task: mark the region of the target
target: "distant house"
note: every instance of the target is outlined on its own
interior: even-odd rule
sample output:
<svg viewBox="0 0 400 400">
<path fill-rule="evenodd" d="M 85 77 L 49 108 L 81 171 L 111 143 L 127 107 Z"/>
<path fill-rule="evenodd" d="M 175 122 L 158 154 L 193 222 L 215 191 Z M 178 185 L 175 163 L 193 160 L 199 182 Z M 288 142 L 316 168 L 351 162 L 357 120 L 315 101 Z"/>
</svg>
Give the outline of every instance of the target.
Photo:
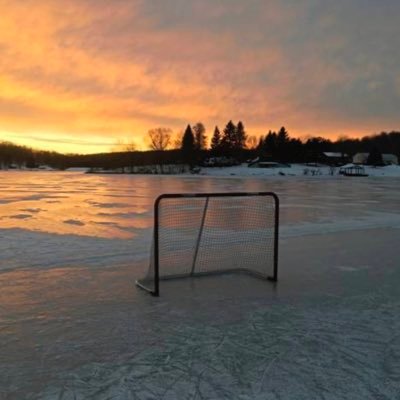
<svg viewBox="0 0 400 400">
<path fill-rule="evenodd" d="M 338 152 L 323 152 L 320 157 L 320 162 L 330 165 L 335 166 L 340 166 L 345 164 L 350 161 L 349 160 L 349 156 L 347 154 Z"/>
<path fill-rule="evenodd" d="M 398 165 L 399 163 L 398 157 L 396 155 L 392 154 L 382 154 L 382 158 L 385 165 Z"/>
<path fill-rule="evenodd" d="M 353 163 L 356 164 L 366 164 L 368 159 L 369 153 L 356 153 L 353 157 Z"/>
<path fill-rule="evenodd" d="M 397 155 L 386 153 L 382 155 L 382 159 L 384 164 L 387 165 L 397 165 L 399 164 Z M 369 153 L 356 153 L 353 158 L 353 163 L 356 164 L 362 164 L 360 165 L 366 164 L 368 159 Z"/>
</svg>

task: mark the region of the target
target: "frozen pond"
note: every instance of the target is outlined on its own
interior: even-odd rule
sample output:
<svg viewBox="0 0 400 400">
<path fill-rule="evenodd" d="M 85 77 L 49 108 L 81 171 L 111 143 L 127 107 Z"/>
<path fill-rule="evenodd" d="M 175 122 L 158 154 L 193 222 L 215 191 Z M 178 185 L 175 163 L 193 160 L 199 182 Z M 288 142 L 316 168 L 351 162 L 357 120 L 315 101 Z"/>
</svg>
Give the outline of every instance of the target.
<svg viewBox="0 0 400 400">
<path fill-rule="evenodd" d="M 400 264 L 398 254 L 400 239 L 400 178 L 237 178 L 95 175 L 67 172 L 0 172 L 0 399 L 311 399 L 400 399 Z M 156 299 L 138 290 L 132 282 L 146 270 L 151 240 L 153 201 L 158 194 L 168 192 L 244 191 L 275 191 L 281 198 L 280 281 L 277 286 L 246 277 L 231 276 L 163 283 L 161 299 Z"/>
</svg>

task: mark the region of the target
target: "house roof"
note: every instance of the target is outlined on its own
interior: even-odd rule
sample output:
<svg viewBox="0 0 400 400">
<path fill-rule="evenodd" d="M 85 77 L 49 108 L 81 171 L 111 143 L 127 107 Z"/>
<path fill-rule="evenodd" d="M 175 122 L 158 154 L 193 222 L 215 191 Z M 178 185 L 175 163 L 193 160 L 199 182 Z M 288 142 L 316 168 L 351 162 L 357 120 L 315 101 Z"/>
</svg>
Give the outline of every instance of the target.
<svg viewBox="0 0 400 400">
<path fill-rule="evenodd" d="M 398 159 L 396 155 L 392 154 L 382 154 L 382 158 L 385 160 L 396 160 Z"/>
<path fill-rule="evenodd" d="M 383 158 L 390 159 L 397 159 L 397 156 L 393 154 L 389 153 L 383 153 L 382 156 Z M 368 157 L 369 155 L 369 153 L 365 153 L 359 152 L 360 153 L 356 153 L 355 156 L 362 157 Z"/>
<path fill-rule="evenodd" d="M 346 157 L 347 155 L 348 154 L 344 154 L 339 152 L 323 152 L 323 153 L 326 157 L 337 158 L 342 158 L 343 156 Z"/>
</svg>

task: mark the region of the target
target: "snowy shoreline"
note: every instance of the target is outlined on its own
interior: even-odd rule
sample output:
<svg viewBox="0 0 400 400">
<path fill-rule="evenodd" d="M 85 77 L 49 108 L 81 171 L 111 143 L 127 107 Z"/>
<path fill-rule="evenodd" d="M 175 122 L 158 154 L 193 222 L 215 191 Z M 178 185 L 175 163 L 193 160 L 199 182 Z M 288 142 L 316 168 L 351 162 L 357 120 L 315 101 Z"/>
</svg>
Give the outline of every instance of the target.
<svg viewBox="0 0 400 400">
<path fill-rule="evenodd" d="M 292 164 L 287 167 L 261 168 L 256 168 L 248 167 L 246 163 L 238 166 L 220 167 L 202 167 L 198 173 L 192 173 L 188 172 L 180 173 L 131 173 L 127 171 L 123 172 L 117 170 L 103 171 L 102 170 L 86 172 L 96 175 L 124 175 L 147 176 L 203 177 L 202 176 L 219 178 L 218 177 L 228 178 L 231 177 L 238 177 L 242 178 L 249 177 L 282 177 L 327 178 L 325 177 L 334 178 L 343 177 L 339 173 L 340 167 L 332 167 L 325 165 L 317 165 L 315 166 L 303 164 Z M 396 165 L 390 165 L 381 167 L 363 166 L 366 174 L 370 177 L 400 177 L 400 166 Z M 353 166 L 353 164 L 349 164 L 343 167 L 348 167 Z M 75 168 L 73 172 L 78 172 Z"/>
<path fill-rule="evenodd" d="M 92 171 L 88 168 L 69 168 L 63 171 L 52 169 L 20 169 L 0 170 L 3 173 L 35 172 L 42 173 L 56 172 L 59 173 L 89 173 L 95 175 L 115 175 L 152 176 L 191 177 L 213 177 L 217 178 L 221 177 L 225 178 L 234 177 L 271 177 L 288 178 L 293 177 L 316 178 L 343 178 L 339 173 L 340 167 L 332 167 L 325 165 L 319 165 L 293 164 L 287 167 L 261 168 L 252 168 L 247 166 L 247 164 L 243 164 L 238 166 L 222 167 L 202 167 L 198 173 L 191 173 L 187 172 L 181 173 L 130 173 L 127 169 L 123 172 L 120 170 L 96 170 Z M 383 177 L 400 178 L 400 165 L 388 165 L 379 167 L 367 166 L 363 166 L 366 174 L 370 177 Z M 346 166 L 351 166 L 354 164 L 349 164 Z"/>
<path fill-rule="evenodd" d="M 343 177 L 339 173 L 339 167 L 332 168 L 328 166 L 310 166 L 303 164 L 292 164 L 292 167 L 282 168 L 250 168 L 245 165 L 221 168 L 202 168 L 200 175 L 206 176 L 221 177 L 237 176 L 240 177 L 285 177 L 324 178 L 328 177 L 333 178 Z M 365 172 L 371 177 L 400 177 L 400 166 L 396 165 L 388 165 L 390 166 L 378 167 L 364 166 Z M 342 178 L 347 179 L 347 177 Z"/>
</svg>

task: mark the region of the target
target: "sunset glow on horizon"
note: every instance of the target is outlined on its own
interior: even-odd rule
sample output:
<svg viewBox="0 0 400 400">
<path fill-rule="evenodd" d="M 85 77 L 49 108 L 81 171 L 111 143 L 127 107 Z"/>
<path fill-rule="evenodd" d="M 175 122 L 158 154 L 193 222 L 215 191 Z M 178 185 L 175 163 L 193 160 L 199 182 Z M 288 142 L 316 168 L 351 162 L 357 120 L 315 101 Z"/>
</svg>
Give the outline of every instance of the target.
<svg viewBox="0 0 400 400">
<path fill-rule="evenodd" d="M 147 149 L 147 130 L 160 126 L 171 128 L 177 137 L 189 123 L 204 122 L 209 138 L 216 124 L 222 129 L 229 120 L 244 122 L 248 134 L 258 136 L 285 126 L 293 137 L 320 136 L 330 138 L 342 136 L 361 136 L 400 128 L 400 56 L 398 50 L 400 31 L 400 4 L 397 0 L 372 1 L 278 0 L 114 0 L 0 0 L 0 139 L 40 149 L 80 153 L 97 153 L 110 151 L 119 142 L 134 142 L 139 150 Z"/>
</svg>

